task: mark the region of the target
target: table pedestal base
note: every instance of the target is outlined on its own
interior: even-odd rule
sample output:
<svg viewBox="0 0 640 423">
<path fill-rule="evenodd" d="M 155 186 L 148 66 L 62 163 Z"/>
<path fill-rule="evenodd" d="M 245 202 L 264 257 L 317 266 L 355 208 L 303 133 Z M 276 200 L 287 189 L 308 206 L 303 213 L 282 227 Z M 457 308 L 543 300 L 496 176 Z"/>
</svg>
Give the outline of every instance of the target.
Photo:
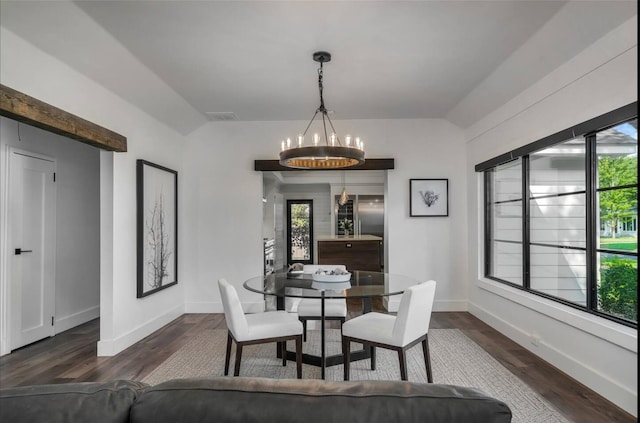
<svg viewBox="0 0 640 423">
<path fill-rule="evenodd" d="M 321 367 L 322 379 L 325 379 L 325 368 L 345 363 L 343 354 L 337 354 L 324 357 L 324 367 L 322 364 L 322 357 L 310 354 L 303 353 L 302 362 L 305 364 Z M 350 354 L 350 361 L 352 362 L 371 358 L 371 348 L 366 348 L 361 350 L 353 351 Z M 287 360 L 296 361 L 296 355 L 294 351 L 286 351 L 286 356 Z"/>
</svg>

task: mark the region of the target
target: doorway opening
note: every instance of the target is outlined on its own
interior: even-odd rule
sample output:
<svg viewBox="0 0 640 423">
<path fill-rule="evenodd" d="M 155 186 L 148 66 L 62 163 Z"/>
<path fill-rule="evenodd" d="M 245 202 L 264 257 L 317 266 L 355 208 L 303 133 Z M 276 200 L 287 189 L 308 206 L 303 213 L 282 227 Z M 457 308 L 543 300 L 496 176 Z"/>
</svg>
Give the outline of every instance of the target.
<svg viewBox="0 0 640 423">
<path fill-rule="evenodd" d="M 314 242 L 313 229 L 313 200 L 287 200 L 287 265 L 294 263 L 312 264 L 314 256 L 313 246 Z"/>
</svg>

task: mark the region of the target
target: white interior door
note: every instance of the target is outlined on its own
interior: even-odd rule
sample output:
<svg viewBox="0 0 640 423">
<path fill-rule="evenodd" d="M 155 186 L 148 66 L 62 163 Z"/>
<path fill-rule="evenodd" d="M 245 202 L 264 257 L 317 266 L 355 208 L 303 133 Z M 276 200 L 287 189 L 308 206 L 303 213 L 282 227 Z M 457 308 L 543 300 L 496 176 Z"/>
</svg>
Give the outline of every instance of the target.
<svg viewBox="0 0 640 423">
<path fill-rule="evenodd" d="M 12 350 L 44 338 L 54 335 L 54 324 L 55 242 L 55 164 L 53 160 L 46 158 L 31 156 L 23 152 L 11 151 L 10 156 L 9 201 L 10 255 L 10 315 L 11 325 L 10 342 Z"/>
</svg>

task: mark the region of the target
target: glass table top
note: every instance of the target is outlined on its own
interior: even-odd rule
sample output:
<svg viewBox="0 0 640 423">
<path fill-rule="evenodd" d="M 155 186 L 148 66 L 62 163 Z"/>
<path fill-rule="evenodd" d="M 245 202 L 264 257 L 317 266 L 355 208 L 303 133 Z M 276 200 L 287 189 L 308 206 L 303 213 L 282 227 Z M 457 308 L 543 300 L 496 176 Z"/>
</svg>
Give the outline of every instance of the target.
<svg viewBox="0 0 640 423">
<path fill-rule="evenodd" d="M 269 275 L 256 277 L 246 280 L 243 285 L 247 290 L 258 293 L 283 297 L 312 298 L 319 298 L 324 294 L 324 298 L 355 298 L 388 296 L 401 294 L 409 287 L 420 282 L 414 278 L 399 274 L 365 271 L 352 271 L 349 282 L 319 282 L 313 280 L 313 274 L 297 273 L 273 273 Z"/>
</svg>

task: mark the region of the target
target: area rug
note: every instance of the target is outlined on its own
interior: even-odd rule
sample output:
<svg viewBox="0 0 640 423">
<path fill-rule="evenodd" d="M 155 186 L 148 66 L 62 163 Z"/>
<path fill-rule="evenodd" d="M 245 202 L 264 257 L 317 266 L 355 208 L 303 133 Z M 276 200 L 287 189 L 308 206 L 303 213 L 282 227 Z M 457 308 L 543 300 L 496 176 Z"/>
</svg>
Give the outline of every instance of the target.
<svg viewBox="0 0 640 423">
<path fill-rule="evenodd" d="M 429 333 L 429 339 L 434 383 L 474 387 L 508 404 L 513 414 L 513 422 L 527 423 L 568 422 L 554 407 L 509 371 L 477 344 L 457 329 L 432 329 Z M 173 378 L 184 378 L 222 376 L 224 371 L 224 360 L 227 334 L 226 330 L 205 330 L 195 336 L 141 381 L 154 385 Z M 295 378 L 295 362 L 289 362 L 285 368 L 277 357 L 275 344 L 264 344 L 244 347 L 240 372 L 241 377 Z M 400 380 L 398 358 L 395 352 L 378 348 L 376 370 L 371 372 L 369 359 L 351 363 L 351 380 Z M 426 374 L 421 345 L 417 345 L 407 352 L 408 379 L 412 382 L 426 383 Z M 327 329 L 327 355 L 341 353 L 340 329 Z M 319 330 L 308 331 L 308 338 L 303 347 L 305 353 L 319 354 L 320 339 Z M 326 380 L 343 381 L 343 365 L 326 368 Z M 320 379 L 320 368 L 303 364 L 303 379 Z M 294 351 L 294 343 L 290 342 L 287 349 Z M 230 368 L 232 374 L 234 346 Z M 357 348 L 352 343 L 352 351 Z"/>
</svg>

